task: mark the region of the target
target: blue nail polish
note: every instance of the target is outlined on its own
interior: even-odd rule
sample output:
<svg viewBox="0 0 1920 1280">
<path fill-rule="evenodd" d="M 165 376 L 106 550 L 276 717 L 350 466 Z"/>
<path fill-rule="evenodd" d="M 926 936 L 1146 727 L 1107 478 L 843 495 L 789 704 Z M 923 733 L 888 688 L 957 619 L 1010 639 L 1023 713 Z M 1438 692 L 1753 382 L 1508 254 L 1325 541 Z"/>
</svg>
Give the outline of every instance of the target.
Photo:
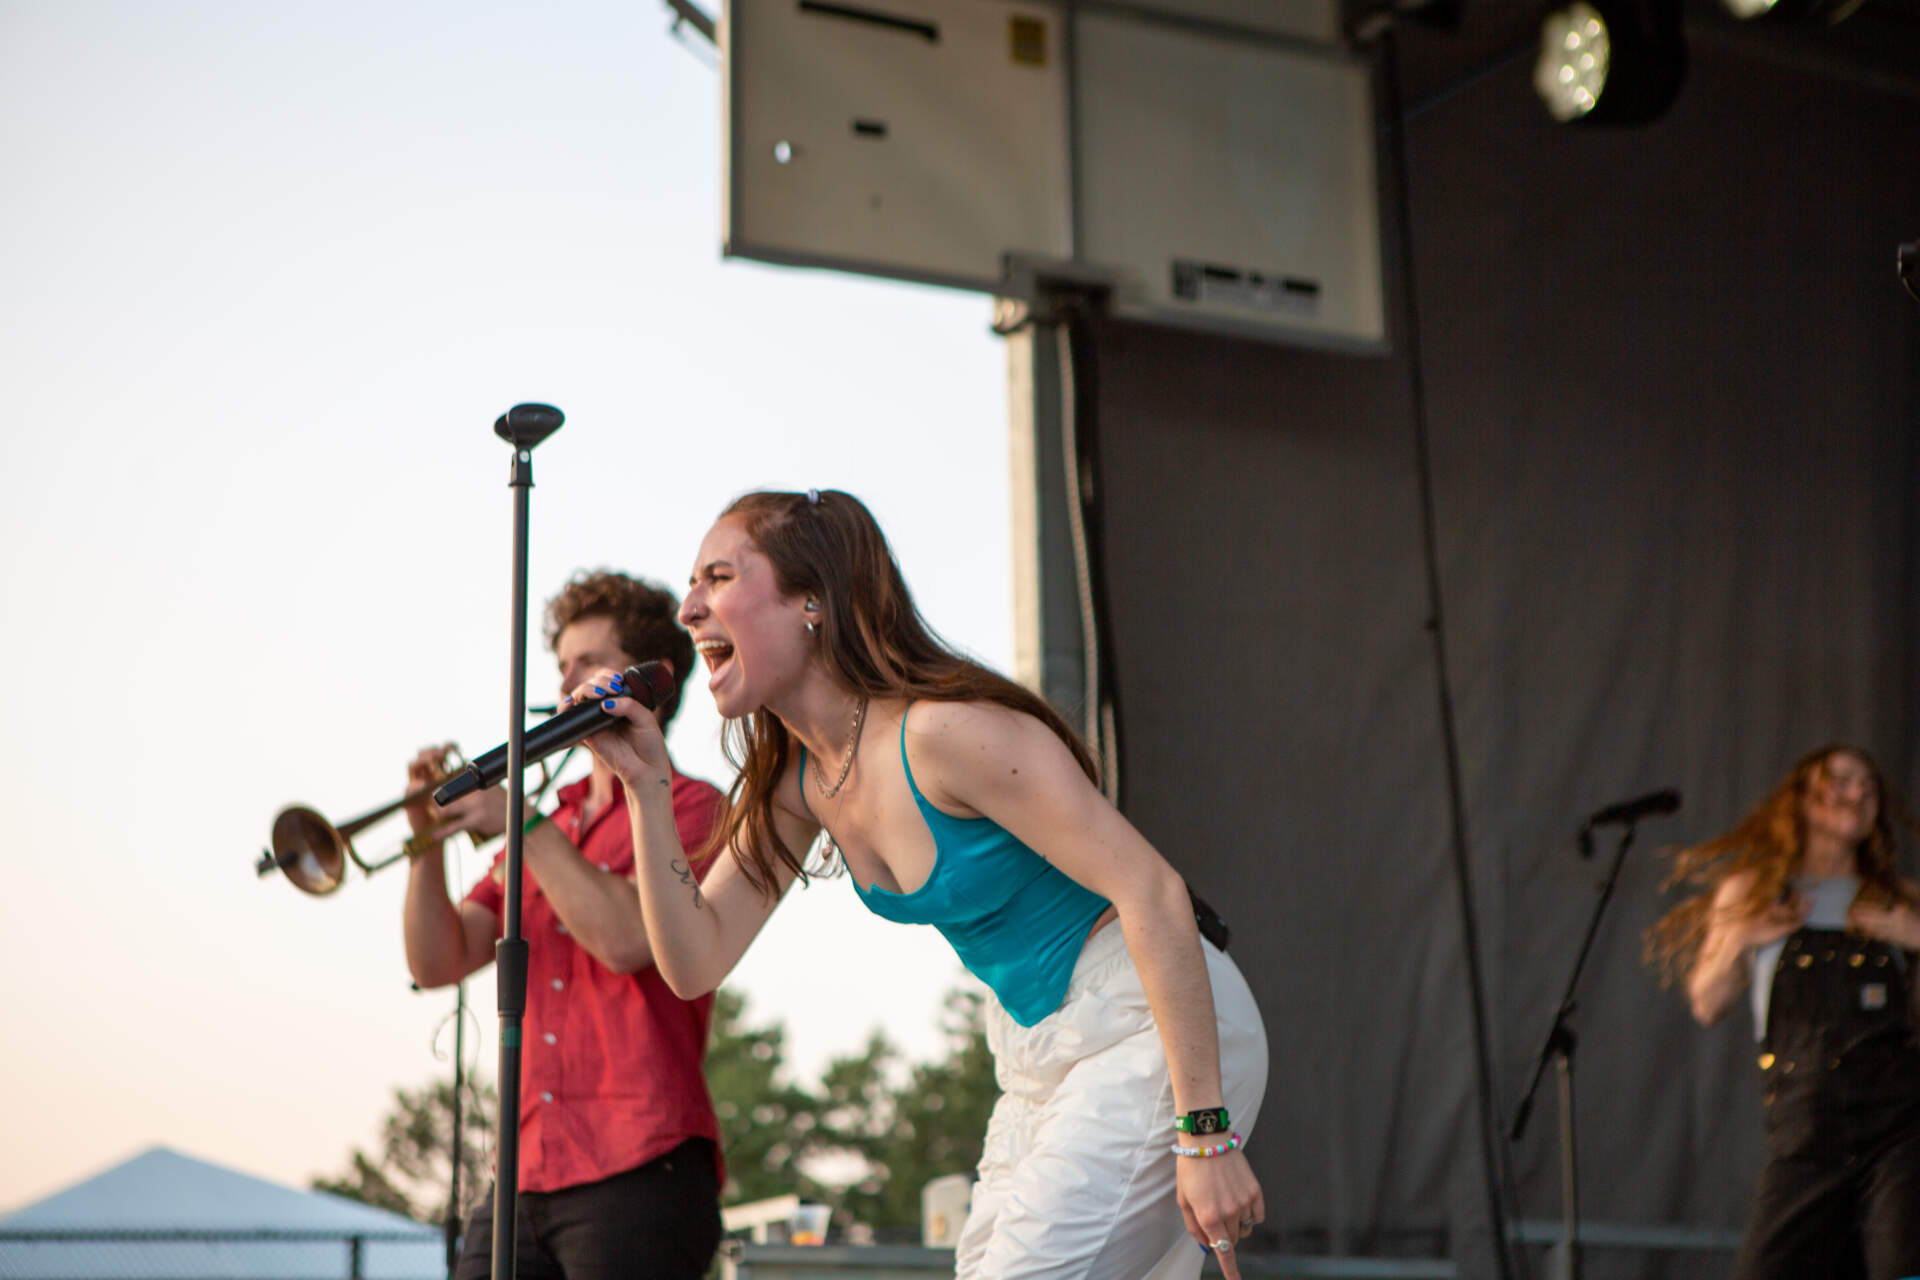
<svg viewBox="0 0 1920 1280">
<path fill-rule="evenodd" d="M 615 703 L 611 698 L 602 703 L 603 709 L 609 712 L 615 711 Z"/>
<path fill-rule="evenodd" d="M 594 693 L 605 696 L 608 692 L 608 690 L 598 685 L 592 686 L 592 688 Z"/>
</svg>

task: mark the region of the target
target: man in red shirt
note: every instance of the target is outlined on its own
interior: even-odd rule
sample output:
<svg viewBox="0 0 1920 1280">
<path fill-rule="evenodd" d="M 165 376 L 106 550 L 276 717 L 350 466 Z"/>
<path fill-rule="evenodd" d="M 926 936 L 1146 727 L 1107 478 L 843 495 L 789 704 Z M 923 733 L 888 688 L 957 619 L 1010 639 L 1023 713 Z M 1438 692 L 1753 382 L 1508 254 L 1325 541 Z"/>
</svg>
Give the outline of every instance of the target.
<svg viewBox="0 0 1920 1280">
<path fill-rule="evenodd" d="M 692 1280 L 704 1275 L 720 1237 L 718 1124 L 702 1073 L 712 996 L 688 1002 L 675 997 L 656 973 L 634 885 L 630 821 L 619 781 L 597 761 L 590 776 L 559 790 L 557 808 L 529 828 L 523 844 L 522 928 L 531 949 L 522 1059 L 516 1272 L 520 1280 L 583 1280 L 636 1276 Z M 671 592 L 614 572 L 579 574 L 547 605 L 545 635 L 558 661 L 563 695 L 595 670 L 657 659 L 672 665 L 677 689 L 655 713 L 664 728 L 676 710 L 694 655 Z M 414 980 L 423 988 L 450 985 L 491 962 L 503 923 L 504 851 L 457 908 L 450 899 L 440 849 L 430 845 L 411 862 L 404 911 L 406 954 Z M 505 829 L 506 795 L 497 787 L 441 808 L 424 801 L 408 810 L 415 831 L 465 829 L 489 837 Z M 674 774 L 674 814 L 684 849 L 703 851 L 725 803 L 714 786 Z M 493 1198 L 490 1193 L 470 1217 L 454 1280 L 484 1280 L 490 1274 Z M 427 749 L 409 767 L 409 790 L 418 789 L 440 773 L 445 749 Z M 707 863 L 695 853 L 694 875 L 704 877 Z"/>
</svg>

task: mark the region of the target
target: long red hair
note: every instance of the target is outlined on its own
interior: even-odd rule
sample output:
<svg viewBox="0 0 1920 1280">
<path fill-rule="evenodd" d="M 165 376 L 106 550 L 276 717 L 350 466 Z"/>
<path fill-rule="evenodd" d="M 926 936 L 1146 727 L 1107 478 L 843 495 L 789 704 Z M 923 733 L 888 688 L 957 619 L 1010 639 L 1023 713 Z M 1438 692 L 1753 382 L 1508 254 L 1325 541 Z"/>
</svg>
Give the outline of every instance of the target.
<svg viewBox="0 0 1920 1280">
<path fill-rule="evenodd" d="M 810 596 L 819 603 L 820 652 L 832 677 L 851 692 L 869 697 L 992 702 L 1040 720 L 1062 740 L 1091 780 L 1098 781 L 1095 760 L 1065 720 L 1039 695 L 952 650 L 928 626 L 913 601 L 886 538 L 866 505 L 843 491 L 823 490 L 810 493 L 755 491 L 733 501 L 719 517 L 739 519 L 752 543 L 768 560 L 783 594 Z M 771 897 L 776 890 L 775 868 L 781 864 L 805 880 L 804 851 L 794 851 L 780 838 L 773 821 L 775 787 L 788 765 L 795 741 L 785 724 L 764 709 L 728 721 L 722 738 L 727 756 L 739 770 L 717 843 L 734 845 L 748 880 Z"/>
<path fill-rule="evenodd" d="M 1920 900 L 1899 877 L 1896 821 L 1912 830 L 1913 824 L 1873 758 L 1862 749 L 1845 743 L 1828 743 L 1801 757 L 1767 795 L 1729 830 L 1710 840 L 1676 851 L 1663 891 L 1685 882 L 1697 890 L 1665 914 L 1645 935 L 1645 956 L 1668 983 L 1685 977 L 1707 932 L 1712 901 L 1720 884 L 1734 873 L 1751 872 L 1751 883 L 1738 911 L 1754 917 L 1782 899 L 1793 875 L 1800 870 L 1804 840 L 1801 800 L 1832 757 L 1843 754 L 1861 760 L 1871 777 L 1879 807 L 1873 828 L 1855 850 L 1863 900 L 1887 906 L 1902 902 L 1920 909 Z"/>
</svg>

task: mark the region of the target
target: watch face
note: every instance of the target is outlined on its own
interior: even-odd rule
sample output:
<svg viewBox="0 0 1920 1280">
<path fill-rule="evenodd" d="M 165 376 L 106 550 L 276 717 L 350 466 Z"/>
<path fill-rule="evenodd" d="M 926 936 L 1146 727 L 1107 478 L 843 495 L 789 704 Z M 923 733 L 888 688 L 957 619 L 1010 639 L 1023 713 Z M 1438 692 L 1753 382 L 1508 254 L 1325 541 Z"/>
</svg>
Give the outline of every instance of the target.
<svg viewBox="0 0 1920 1280">
<path fill-rule="evenodd" d="M 1194 1115 L 1194 1132 L 1208 1134 L 1215 1132 L 1219 1129 L 1219 1120 L 1216 1112 L 1202 1112 Z"/>
</svg>

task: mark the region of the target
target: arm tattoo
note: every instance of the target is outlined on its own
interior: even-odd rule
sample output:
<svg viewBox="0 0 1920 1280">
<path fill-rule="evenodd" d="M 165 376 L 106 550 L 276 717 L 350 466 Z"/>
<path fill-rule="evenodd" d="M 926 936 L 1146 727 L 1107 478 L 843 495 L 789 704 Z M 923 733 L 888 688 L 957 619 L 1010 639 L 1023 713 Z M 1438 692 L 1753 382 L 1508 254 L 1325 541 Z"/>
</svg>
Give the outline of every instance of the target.
<svg viewBox="0 0 1920 1280">
<path fill-rule="evenodd" d="M 698 882 L 694 877 L 688 864 L 674 859 L 670 864 L 671 869 L 675 872 L 683 883 L 690 887 L 692 891 L 694 907 L 698 910 L 704 907 L 704 899 Z"/>
</svg>

